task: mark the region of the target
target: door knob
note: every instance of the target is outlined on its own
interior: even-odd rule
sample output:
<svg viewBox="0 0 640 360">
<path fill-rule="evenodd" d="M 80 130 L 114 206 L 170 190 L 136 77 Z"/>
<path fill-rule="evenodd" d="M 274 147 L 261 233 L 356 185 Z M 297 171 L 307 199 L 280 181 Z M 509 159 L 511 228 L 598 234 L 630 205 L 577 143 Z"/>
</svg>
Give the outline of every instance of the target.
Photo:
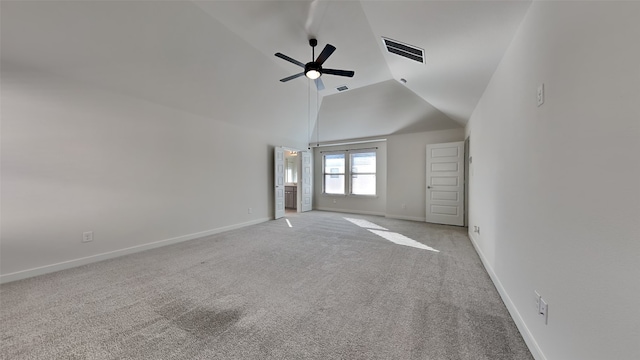
<svg viewBox="0 0 640 360">
<path fill-rule="evenodd" d="M 427 189 L 431 189 L 431 186 L 427 186 Z"/>
</svg>

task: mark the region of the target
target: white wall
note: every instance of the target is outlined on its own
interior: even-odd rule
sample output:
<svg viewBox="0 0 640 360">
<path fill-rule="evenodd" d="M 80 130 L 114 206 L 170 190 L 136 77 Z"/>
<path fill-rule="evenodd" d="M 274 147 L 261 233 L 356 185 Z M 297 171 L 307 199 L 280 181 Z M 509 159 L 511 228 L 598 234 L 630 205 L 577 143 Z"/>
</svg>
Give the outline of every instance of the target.
<svg viewBox="0 0 640 360">
<path fill-rule="evenodd" d="M 451 142 L 464 140 L 464 128 L 389 136 L 387 142 L 387 187 L 386 216 L 396 218 L 419 221 L 425 221 L 426 217 L 426 145 L 431 144 Z"/>
<path fill-rule="evenodd" d="M 272 58 L 258 51 L 191 2 L 2 2 L 1 101 L 1 181 L 0 282 L 8 281 L 249 224 L 266 220 L 273 216 L 273 146 L 306 147 L 308 142 L 307 87 L 304 81 L 283 85 L 276 80 L 288 74 Z M 239 58 L 262 62 L 262 67 L 238 68 Z M 84 231 L 94 231 L 94 242 L 80 243 Z"/>
<path fill-rule="evenodd" d="M 1 256 L 0 260 L 2 281 L 8 281 L 125 253 L 131 248 L 161 241 L 183 240 L 230 228 L 267 220 L 273 216 L 273 145 L 305 146 L 306 141 L 295 140 L 297 128 L 288 133 L 279 127 L 273 131 L 235 126 L 232 119 L 221 121 L 127 96 L 98 89 L 62 78 L 27 72 L 12 72 L 7 70 L 2 72 L 2 201 Z M 84 231 L 93 231 L 95 241 L 81 244 Z M 264 116 L 259 121 L 274 122 L 279 120 Z"/>
<path fill-rule="evenodd" d="M 593 359 L 640 359 L 640 232 L 637 224 L 640 219 L 640 76 L 640 2 L 534 2 L 473 114 L 467 128 L 471 143 L 470 226 L 480 226 L 480 233 L 470 235 L 520 329 L 538 359 L 578 360 Z M 548 325 L 544 324 L 534 308 L 534 289 L 549 303 Z M 546 96 L 544 105 L 536 107 L 536 88 L 544 82 Z"/>
<path fill-rule="evenodd" d="M 385 141 L 347 145 L 318 147 L 314 148 L 314 193 L 313 208 L 319 210 L 345 212 L 379 215 L 384 215 L 387 193 L 387 145 Z M 323 174 L 323 169 L 322 152 L 362 149 L 377 147 L 376 160 L 376 196 L 329 195 L 322 194 Z"/>
</svg>

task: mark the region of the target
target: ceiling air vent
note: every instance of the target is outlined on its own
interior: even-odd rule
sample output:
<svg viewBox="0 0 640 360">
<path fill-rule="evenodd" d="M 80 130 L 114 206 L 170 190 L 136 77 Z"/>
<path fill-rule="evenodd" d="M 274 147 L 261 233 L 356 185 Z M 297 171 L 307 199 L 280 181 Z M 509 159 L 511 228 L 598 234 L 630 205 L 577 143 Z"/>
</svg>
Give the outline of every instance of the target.
<svg viewBox="0 0 640 360">
<path fill-rule="evenodd" d="M 341 92 L 342 91 L 348 90 L 348 87 L 345 85 L 341 86 L 340 86 L 336 88 L 337 90 Z"/>
<path fill-rule="evenodd" d="M 419 62 L 425 64 L 424 50 L 420 48 L 383 37 L 382 36 L 383 43 L 388 52 Z"/>
</svg>

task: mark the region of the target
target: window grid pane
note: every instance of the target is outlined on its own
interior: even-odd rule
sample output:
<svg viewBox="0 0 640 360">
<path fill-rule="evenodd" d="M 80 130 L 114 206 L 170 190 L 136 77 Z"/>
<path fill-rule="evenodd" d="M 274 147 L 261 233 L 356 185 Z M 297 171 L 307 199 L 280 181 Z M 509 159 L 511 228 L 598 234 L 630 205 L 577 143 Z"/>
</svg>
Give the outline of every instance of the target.
<svg viewBox="0 0 640 360">
<path fill-rule="evenodd" d="M 352 176 L 352 181 L 351 185 L 352 189 L 352 194 L 357 195 L 376 195 L 376 174 L 359 174 Z"/>
<path fill-rule="evenodd" d="M 345 193 L 345 175 L 338 175 L 326 174 L 324 178 L 324 190 L 326 194 L 341 194 L 341 195 Z"/>
<path fill-rule="evenodd" d="M 345 154 L 329 154 L 324 156 L 324 173 L 340 173 L 345 174 Z"/>
<path fill-rule="evenodd" d="M 365 153 L 357 153 L 351 154 L 350 161 L 351 159 L 351 169 L 352 173 L 365 173 L 376 174 L 376 152 L 367 152 Z"/>
</svg>

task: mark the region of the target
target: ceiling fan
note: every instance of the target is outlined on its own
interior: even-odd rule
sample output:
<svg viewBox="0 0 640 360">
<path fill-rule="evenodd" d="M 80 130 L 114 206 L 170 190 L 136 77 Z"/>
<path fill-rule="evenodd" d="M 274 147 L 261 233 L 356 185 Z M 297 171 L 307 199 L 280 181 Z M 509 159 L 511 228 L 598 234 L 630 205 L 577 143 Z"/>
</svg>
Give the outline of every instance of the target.
<svg viewBox="0 0 640 360">
<path fill-rule="evenodd" d="M 333 45 L 327 44 L 314 62 L 313 59 L 315 56 L 314 50 L 317 45 L 317 40 L 313 38 L 309 40 L 309 44 L 312 48 L 312 61 L 305 64 L 279 52 L 274 55 L 278 57 L 304 68 L 303 72 L 281 79 L 280 82 L 285 82 L 299 77 L 304 75 L 308 78 L 314 80 L 317 88 L 319 91 L 324 89 L 324 85 L 320 77 L 325 74 L 349 77 L 353 77 L 356 72 L 348 70 L 326 69 L 321 66 L 336 49 Z"/>
</svg>

